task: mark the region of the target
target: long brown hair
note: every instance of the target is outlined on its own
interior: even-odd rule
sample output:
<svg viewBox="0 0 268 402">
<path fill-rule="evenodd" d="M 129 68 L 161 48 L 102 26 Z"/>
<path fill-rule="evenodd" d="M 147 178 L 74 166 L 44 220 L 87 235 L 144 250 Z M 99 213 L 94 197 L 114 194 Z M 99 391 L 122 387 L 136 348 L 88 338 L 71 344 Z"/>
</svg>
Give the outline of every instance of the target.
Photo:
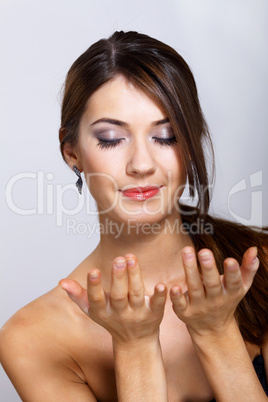
<svg viewBox="0 0 268 402">
<path fill-rule="evenodd" d="M 79 124 L 89 98 L 102 85 L 117 75 L 122 75 L 135 86 L 146 94 L 162 108 L 170 122 L 181 150 L 182 160 L 188 179 L 190 196 L 199 196 L 196 208 L 185 207 L 182 216 L 183 222 L 191 225 L 201 218 L 212 226 L 213 230 L 209 233 L 189 233 L 192 237 L 197 251 L 204 247 L 210 248 L 214 253 L 219 271 L 222 274 L 223 260 L 228 257 L 234 257 L 241 263 L 242 255 L 249 246 L 257 246 L 260 265 L 251 288 L 239 305 L 236 311 L 236 316 L 243 338 L 248 341 L 259 345 L 263 343 L 263 337 L 268 328 L 268 286 L 267 263 L 268 259 L 267 234 L 233 223 L 219 219 L 213 218 L 207 214 L 210 202 L 210 182 L 204 156 L 204 145 L 210 148 L 212 165 L 214 161 L 213 150 L 209 133 L 199 102 L 197 90 L 194 78 L 189 67 L 183 58 L 172 48 L 162 42 L 143 34 L 135 32 L 121 32 L 116 32 L 107 39 L 102 39 L 95 43 L 74 62 L 67 75 L 65 85 L 62 106 L 60 136 L 60 144 L 62 156 L 65 142 L 74 146 L 78 143 L 79 133 Z"/>
</svg>

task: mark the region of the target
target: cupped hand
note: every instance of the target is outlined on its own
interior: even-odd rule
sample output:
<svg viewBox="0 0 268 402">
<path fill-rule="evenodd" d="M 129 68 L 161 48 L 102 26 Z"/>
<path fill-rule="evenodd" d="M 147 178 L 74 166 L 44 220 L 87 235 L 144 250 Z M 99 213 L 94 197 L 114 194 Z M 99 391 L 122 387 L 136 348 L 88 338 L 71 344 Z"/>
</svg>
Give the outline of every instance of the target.
<svg viewBox="0 0 268 402">
<path fill-rule="evenodd" d="M 170 295 L 174 310 L 176 314 L 186 325 L 188 330 L 191 335 L 218 334 L 228 331 L 228 326 L 234 324 L 234 313 L 238 304 L 245 295 L 251 286 L 259 265 L 259 261 L 257 257 L 257 247 L 250 247 L 244 254 L 241 267 L 234 258 L 225 258 L 224 265 L 224 275 L 220 275 L 217 268 L 213 254 L 209 249 L 203 249 L 198 252 L 198 259 L 201 270 L 201 275 L 198 269 L 198 265 L 194 249 L 187 247 L 182 250 L 182 257 L 185 273 L 187 285 L 187 291 L 183 293 L 182 288 L 178 285 L 174 285 L 170 291 Z"/>
<path fill-rule="evenodd" d="M 61 280 L 59 284 L 68 294 L 71 299 L 75 302 L 86 315 L 109 331 L 115 341 L 120 342 L 127 342 L 142 338 L 149 338 L 158 334 L 159 326 L 163 317 L 167 293 L 166 285 L 160 283 L 155 286 L 154 292 L 152 296 L 145 295 L 145 291 L 139 264 L 136 257 L 132 254 L 128 254 L 123 257 L 117 257 L 113 262 L 111 277 L 111 288 L 109 293 L 104 291 L 101 281 L 101 272 L 97 269 L 93 269 L 88 273 L 87 284 L 87 290 L 81 287 L 78 282 L 68 279 Z"/>
</svg>

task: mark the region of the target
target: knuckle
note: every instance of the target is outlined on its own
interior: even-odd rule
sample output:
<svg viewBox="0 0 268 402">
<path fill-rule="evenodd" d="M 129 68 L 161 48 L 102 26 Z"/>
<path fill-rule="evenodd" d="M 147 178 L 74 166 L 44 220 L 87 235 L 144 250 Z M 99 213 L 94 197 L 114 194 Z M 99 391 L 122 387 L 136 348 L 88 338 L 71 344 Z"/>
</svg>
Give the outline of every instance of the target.
<svg viewBox="0 0 268 402">
<path fill-rule="evenodd" d="M 90 303 L 92 303 L 96 304 L 101 302 L 102 301 L 102 297 L 99 295 L 89 295 L 88 298 Z"/>
<path fill-rule="evenodd" d="M 129 292 L 129 296 L 132 298 L 139 298 L 143 297 L 143 293 L 142 289 L 133 289 L 135 290 L 130 290 Z"/>
<path fill-rule="evenodd" d="M 218 281 L 206 281 L 205 283 L 205 287 L 208 289 L 213 290 L 217 290 L 221 288 L 221 283 Z"/>
<path fill-rule="evenodd" d="M 111 293 L 111 295 L 110 296 L 113 301 L 117 302 L 121 302 L 125 301 L 126 297 L 127 296 L 123 293 Z"/>
<path fill-rule="evenodd" d="M 203 291 L 203 288 L 198 285 L 193 284 L 191 287 L 191 293 L 195 293 L 197 294 Z"/>
<path fill-rule="evenodd" d="M 233 287 L 238 288 L 242 286 L 242 279 L 240 276 L 238 277 L 233 278 L 230 284 Z"/>
<path fill-rule="evenodd" d="M 176 311 L 180 310 L 181 311 L 185 309 L 186 308 L 186 304 L 181 301 L 175 301 L 175 303 L 173 303 L 173 310 Z"/>
</svg>

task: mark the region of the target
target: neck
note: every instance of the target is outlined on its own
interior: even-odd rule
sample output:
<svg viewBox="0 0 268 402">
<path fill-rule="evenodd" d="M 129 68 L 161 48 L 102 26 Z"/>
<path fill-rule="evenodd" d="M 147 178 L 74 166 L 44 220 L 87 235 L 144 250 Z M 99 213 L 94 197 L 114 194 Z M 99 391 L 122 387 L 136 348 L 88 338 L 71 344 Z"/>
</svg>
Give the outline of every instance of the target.
<svg viewBox="0 0 268 402">
<path fill-rule="evenodd" d="M 180 216 L 174 217 L 170 216 L 157 224 L 135 224 L 131 221 L 127 223 L 121 223 L 109 220 L 107 217 L 100 219 L 101 231 L 101 238 L 99 244 L 93 253 L 94 259 L 94 264 L 101 269 L 103 279 L 110 279 L 112 262 L 115 257 L 119 256 L 123 256 L 128 253 L 132 253 L 136 255 L 142 270 L 143 279 L 146 287 L 151 288 L 157 283 L 162 281 L 167 284 L 170 284 L 177 281 L 183 281 L 184 275 L 181 259 L 181 251 L 183 247 L 193 245 L 189 235 L 182 230 L 182 224 Z"/>
</svg>

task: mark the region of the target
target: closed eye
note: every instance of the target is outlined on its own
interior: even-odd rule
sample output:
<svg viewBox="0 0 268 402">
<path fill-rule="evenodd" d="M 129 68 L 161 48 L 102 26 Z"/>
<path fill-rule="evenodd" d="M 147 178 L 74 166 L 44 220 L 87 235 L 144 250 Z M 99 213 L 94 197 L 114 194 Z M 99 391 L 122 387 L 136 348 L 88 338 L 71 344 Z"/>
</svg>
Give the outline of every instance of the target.
<svg viewBox="0 0 268 402">
<path fill-rule="evenodd" d="M 164 146 L 171 146 L 175 144 L 176 142 L 177 144 L 177 140 L 175 136 L 171 137 L 173 138 L 167 138 L 153 137 L 156 143 L 157 143 Z"/>
<path fill-rule="evenodd" d="M 124 138 L 113 140 L 106 140 L 99 138 L 99 142 L 97 144 L 101 149 L 106 148 L 111 148 L 115 147 L 124 140 Z"/>
<path fill-rule="evenodd" d="M 120 144 L 124 139 L 125 138 L 122 138 L 114 140 L 106 140 L 99 138 L 99 142 L 96 144 L 102 149 L 104 149 L 113 148 Z M 153 137 L 154 141 L 158 144 L 164 146 L 171 146 L 178 142 L 175 136 L 171 137 L 173 138 L 167 138 Z"/>
</svg>

